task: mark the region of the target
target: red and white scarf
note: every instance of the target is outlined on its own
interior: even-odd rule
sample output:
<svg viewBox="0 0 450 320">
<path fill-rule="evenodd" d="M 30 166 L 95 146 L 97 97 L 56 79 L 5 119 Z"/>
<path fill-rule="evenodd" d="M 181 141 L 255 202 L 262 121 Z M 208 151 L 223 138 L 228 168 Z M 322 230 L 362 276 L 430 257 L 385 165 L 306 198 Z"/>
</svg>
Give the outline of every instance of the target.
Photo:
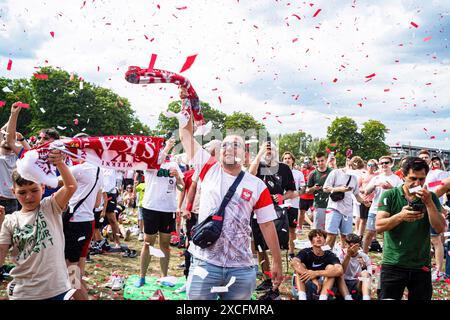
<svg viewBox="0 0 450 320">
<path fill-rule="evenodd" d="M 69 138 L 55 141 L 32 149 L 26 152 L 17 163 L 17 170 L 22 177 L 28 180 L 48 185 L 51 187 L 56 187 L 58 183 L 55 168 L 48 163 L 48 156 L 51 149 L 58 149 L 67 154 L 67 160 L 71 157 L 83 160 L 99 167 L 116 170 L 142 170 L 159 169 L 161 163 L 163 159 L 160 159 L 160 152 L 164 145 L 164 138 L 145 136 L 104 136 L 102 137 L 76 138 Z"/>
</svg>

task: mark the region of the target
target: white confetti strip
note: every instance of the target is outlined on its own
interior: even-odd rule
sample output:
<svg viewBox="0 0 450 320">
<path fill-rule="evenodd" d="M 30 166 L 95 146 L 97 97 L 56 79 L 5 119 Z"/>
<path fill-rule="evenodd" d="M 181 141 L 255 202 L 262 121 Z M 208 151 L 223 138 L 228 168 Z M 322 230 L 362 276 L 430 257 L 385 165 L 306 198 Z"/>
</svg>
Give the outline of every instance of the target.
<svg viewBox="0 0 450 320">
<path fill-rule="evenodd" d="M 326 246 L 322 246 L 321 248 L 323 251 L 330 250 L 331 250 L 331 247 L 328 245 L 324 245 Z"/>
<path fill-rule="evenodd" d="M 415 193 L 423 189 L 422 188 L 421 186 L 416 186 L 418 187 L 410 188 L 409 191 L 411 193 Z"/>
<path fill-rule="evenodd" d="M 44 108 L 40 107 L 40 111 L 43 113 L 45 113 L 46 112 Z"/>
<path fill-rule="evenodd" d="M 7 87 L 5 87 L 1 90 L 6 93 L 9 93 L 14 92 L 12 90 Z"/>
<path fill-rule="evenodd" d="M 234 276 L 232 276 L 229 282 L 226 286 L 222 287 L 212 287 L 211 292 L 212 293 L 219 293 L 228 292 L 228 288 L 235 283 L 236 279 L 236 277 Z"/>
<path fill-rule="evenodd" d="M 159 249 L 155 248 L 151 246 L 150 247 L 150 255 L 152 255 L 156 257 L 162 258 L 166 257 L 165 256 L 164 252 Z"/>
<path fill-rule="evenodd" d="M 202 279 L 205 279 L 207 276 L 208 275 L 208 271 L 205 269 L 199 266 L 196 266 L 196 267 L 193 272 L 193 276 L 197 275 L 198 276 Z"/>
</svg>

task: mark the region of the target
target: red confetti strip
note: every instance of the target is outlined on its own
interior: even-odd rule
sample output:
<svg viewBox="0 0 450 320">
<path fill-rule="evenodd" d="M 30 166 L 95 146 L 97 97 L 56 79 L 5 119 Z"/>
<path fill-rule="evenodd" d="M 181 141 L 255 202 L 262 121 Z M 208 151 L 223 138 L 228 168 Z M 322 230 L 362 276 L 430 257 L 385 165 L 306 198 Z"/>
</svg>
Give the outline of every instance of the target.
<svg viewBox="0 0 450 320">
<path fill-rule="evenodd" d="M 97 66 L 97 71 L 100 71 L 100 66 Z"/>
<path fill-rule="evenodd" d="M 336 83 L 338 80 L 336 77 L 333 81 L 333 83 Z"/>
<path fill-rule="evenodd" d="M 51 30 L 50 34 L 52 37 L 53 39 L 54 37 L 54 32 L 52 31 Z"/>
<path fill-rule="evenodd" d="M 352 290 L 351 293 L 354 294 L 358 292 L 356 290 Z"/>
<path fill-rule="evenodd" d="M 220 96 L 218 96 L 218 98 L 221 105 L 222 101 L 222 100 Z"/>
<path fill-rule="evenodd" d="M 258 29 L 258 26 L 254 25 L 252 26 L 257 29 Z"/>
<path fill-rule="evenodd" d="M 183 10 L 187 9 L 187 6 L 182 6 L 184 7 L 176 7 L 177 10 Z"/>
<path fill-rule="evenodd" d="M 294 43 L 298 41 L 298 38 L 294 38 L 292 41 L 292 43 Z"/>
<path fill-rule="evenodd" d="M 416 28 L 418 28 L 418 26 L 415 22 L 411 22 L 411 25 Z"/>
<path fill-rule="evenodd" d="M 291 15 L 295 17 L 299 20 L 301 20 L 300 16 L 296 15 L 298 14 L 293 14 Z"/>
<path fill-rule="evenodd" d="M 151 59 L 149 65 L 149 69 L 153 69 L 154 67 L 154 65 L 156 61 L 157 56 L 156 54 L 152 54 Z"/>
<path fill-rule="evenodd" d="M 264 274 L 268 276 L 270 278 L 272 278 L 272 276 L 271 272 L 267 271 L 265 271 Z"/>
<path fill-rule="evenodd" d="M 190 56 L 187 57 L 186 61 L 183 66 L 181 70 L 180 69 L 180 73 L 181 73 L 187 70 L 191 67 L 195 60 L 197 56 L 197 54 Z"/>
<path fill-rule="evenodd" d="M 0 101 L 0 107 L 2 107 L 6 105 L 6 101 Z"/>
<path fill-rule="evenodd" d="M 157 3 L 157 8 L 160 9 L 160 5 L 158 4 Z"/>
<path fill-rule="evenodd" d="M 321 11 L 321 9 L 319 9 L 314 13 L 313 17 L 316 17 Z"/>
<path fill-rule="evenodd" d="M 74 119 L 74 121 L 73 119 L 74 125 L 78 125 L 79 121 L 78 119 Z"/>
<path fill-rule="evenodd" d="M 426 42 L 432 39 L 432 36 L 429 36 L 425 38 L 424 37 L 423 41 Z"/>
<path fill-rule="evenodd" d="M 48 79 L 48 75 L 46 74 L 34 74 L 34 77 L 37 79 Z"/>
<path fill-rule="evenodd" d="M 372 78 L 377 75 L 374 73 L 373 73 L 369 75 L 364 78 Z"/>
<path fill-rule="evenodd" d="M 435 136 L 431 136 L 430 139 L 435 139 L 436 137 Z"/>
<path fill-rule="evenodd" d="M 86 1 L 83 1 L 83 4 L 81 8 L 79 9 L 83 9 L 84 5 L 85 7 Z"/>
<path fill-rule="evenodd" d="M 334 298 L 335 294 L 332 290 L 328 289 L 327 288 L 327 293 L 332 296 L 333 296 Z"/>
<path fill-rule="evenodd" d="M 384 92 L 389 92 L 391 90 L 389 89 L 384 89 Z"/>
<path fill-rule="evenodd" d="M 12 66 L 12 61 L 10 58 L 7 65 L 7 70 L 11 70 Z"/>
<path fill-rule="evenodd" d="M 428 272 L 431 270 L 427 267 L 425 266 L 421 268 L 423 271 Z"/>
<path fill-rule="evenodd" d="M 431 85 L 433 83 L 430 82 L 428 83 L 425 84 L 427 85 Z"/>
<path fill-rule="evenodd" d="M 19 103 L 18 106 L 22 108 L 28 109 L 30 107 L 29 104 L 23 103 Z"/>
<path fill-rule="evenodd" d="M 356 104 L 360 107 L 362 107 L 362 103 L 360 103 Z"/>
</svg>

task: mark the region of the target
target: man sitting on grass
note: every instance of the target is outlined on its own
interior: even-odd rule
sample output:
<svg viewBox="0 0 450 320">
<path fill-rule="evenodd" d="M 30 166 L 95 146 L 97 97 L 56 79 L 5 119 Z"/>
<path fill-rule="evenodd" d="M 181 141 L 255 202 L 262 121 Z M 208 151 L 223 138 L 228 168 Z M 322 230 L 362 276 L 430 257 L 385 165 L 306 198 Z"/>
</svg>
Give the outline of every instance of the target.
<svg viewBox="0 0 450 320">
<path fill-rule="evenodd" d="M 308 237 L 313 248 L 306 248 L 300 251 L 296 257 L 292 259 L 291 264 L 295 272 L 293 280 L 294 286 L 294 296 L 298 291 L 298 300 L 315 300 L 320 293 L 319 300 L 327 300 L 333 286 L 335 279 L 343 275 L 343 269 L 337 256 L 329 250 L 324 251 L 322 247 L 325 243 L 326 233 L 318 228 L 309 232 Z"/>
</svg>

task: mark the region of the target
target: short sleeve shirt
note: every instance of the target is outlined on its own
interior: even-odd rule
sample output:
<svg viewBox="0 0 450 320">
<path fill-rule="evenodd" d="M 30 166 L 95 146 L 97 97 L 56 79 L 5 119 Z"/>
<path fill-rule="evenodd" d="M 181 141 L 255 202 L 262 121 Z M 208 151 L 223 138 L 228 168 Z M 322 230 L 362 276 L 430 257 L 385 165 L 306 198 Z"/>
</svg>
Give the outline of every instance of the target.
<svg viewBox="0 0 450 320">
<path fill-rule="evenodd" d="M 333 201 L 330 196 L 328 202 L 327 207 L 335 210 L 345 216 L 349 216 L 353 214 L 353 200 L 351 194 L 355 195 L 355 196 L 359 194 L 359 189 L 358 182 L 356 176 L 345 173 L 342 169 L 334 169 L 328 176 L 324 184 L 324 187 L 333 187 L 346 186 L 350 177 L 349 187 L 353 187 L 351 191 L 345 193 L 344 199 L 340 201 Z"/>
<path fill-rule="evenodd" d="M 312 248 L 305 248 L 300 251 L 296 256 L 305 266 L 309 270 L 324 270 L 328 265 L 341 264 L 338 258 L 332 251 L 328 250 L 324 251 L 324 255 L 320 256 L 315 255 Z"/>
<path fill-rule="evenodd" d="M 319 171 L 317 168 L 313 171 L 311 172 L 309 177 L 308 178 L 308 187 L 310 188 L 317 184 L 318 185 L 322 187 L 323 187 L 324 184 L 329 174 L 334 170 L 328 167 L 327 168 L 324 172 Z M 323 188 L 319 190 L 314 192 L 314 206 L 317 208 L 326 208 L 328 203 L 329 193 L 323 192 Z"/>
</svg>

